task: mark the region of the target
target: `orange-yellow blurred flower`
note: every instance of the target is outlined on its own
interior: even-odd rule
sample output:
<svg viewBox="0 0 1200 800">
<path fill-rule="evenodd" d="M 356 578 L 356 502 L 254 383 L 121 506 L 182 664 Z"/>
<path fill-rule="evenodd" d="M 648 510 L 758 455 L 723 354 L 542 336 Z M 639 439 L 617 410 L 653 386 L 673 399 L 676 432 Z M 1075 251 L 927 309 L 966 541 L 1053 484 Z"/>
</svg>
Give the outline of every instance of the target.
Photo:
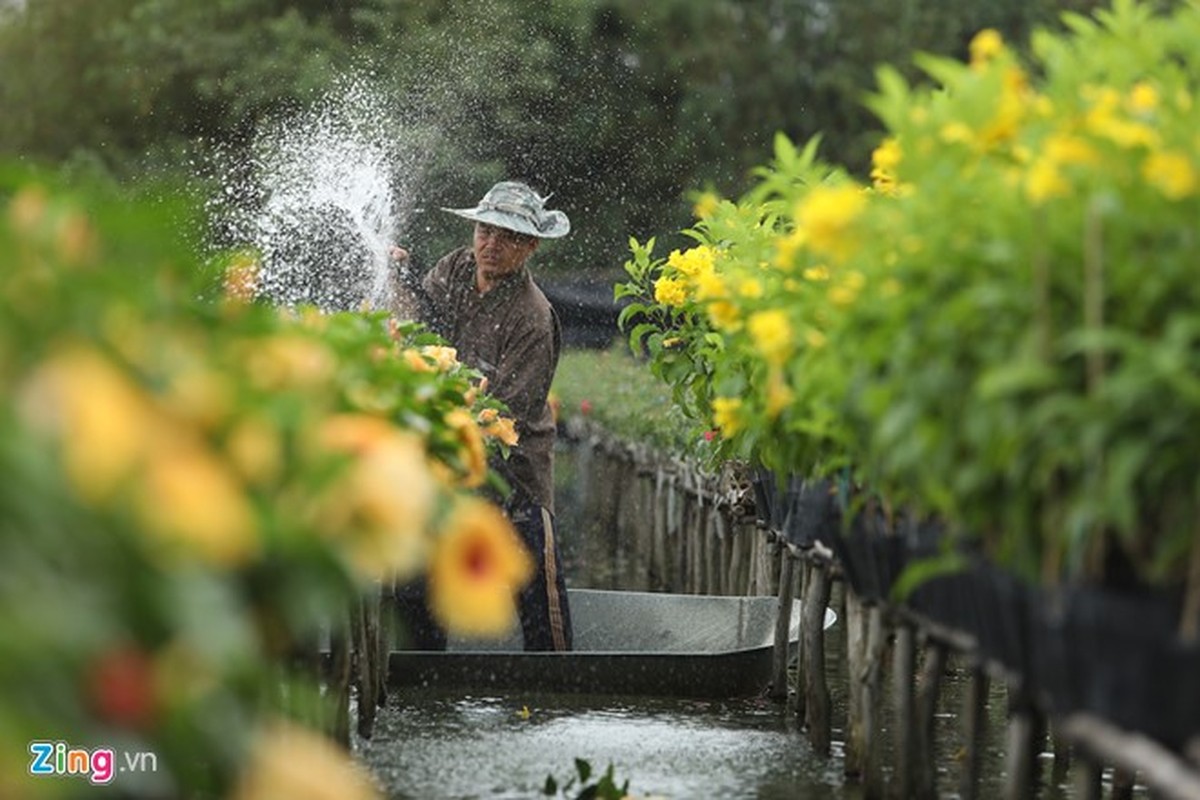
<svg viewBox="0 0 1200 800">
<path fill-rule="evenodd" d="M 795 213 L 797 225 L 807 233 L 809 247 L 816 253 L 839 259 L 846 257 L 856 245 L 853 233 L 853 225 L 868 204 L 867 195 L 856 185 L 817 186 L 798 203 Z"/>
<path fill-rule="evenodd" d="M 515 421 L 511 418 L 501 416 L 496 408 L 485 408 L 478 414 L 477 421 L 485 436 L 496 439 L 510 447 L 516 445 L 519 438 L 515 426 Z"/>
<path fill-rule="evenodd" d="M 223 277 L 223 289 L 226 300 L 234 304 L 243 304 L 252 302 L 257 295 L 260 265 L 257 259 L 252 254 L 243 252 L 236 255 L 225 269 Z"/>
<path fill-rule="evenodd" d="M 252 379 L 259 386 L 266 389 L 315 387 L 331 379 L 335 370 L 335 357 L 326 345 L 317 339 L 297 334 L 284 334 L 246 343 L 244 352 L 247 365 Z"/>
<path fill-rule="evenodd" d="M 117 366 L 96 350 L 80 345 L 72 345 L 53 356 L 37 370 L 22 392 L 21 408 L 23 417 L 33 426 L 56 435 L 61 440 L 67 477 L 85 499 L 97 501 L 108 497 L 143 459 L 161 429 L 160 417 L 151 398 L 131 381 Z"/>
<path fill-rule="evenodd" d="M 434 345 L 428 345 L 422 347 L 420 351 L 423 355 L 430 359 L 439 370 L 444 371 L 449 371 L 455 368 L 459 363 L 457 356 L 457 350 L 453 347 Z"/>
<path fill-rule="evenodd" d="M 392 577 L 407 579 L 420 570 L 428 556 L 428 542 L 425 534 L 437 497 L 437 484 L 427 462 L 424 447 L 419 438 L 390 424 L 387 420 L 373 416 L 345 414 L 329 418 L 322 425 L 318 440 L 329 450 L 351 455 L 352 459 L 338 479 L 319 500 L 318 523 L 326 535 L 344 545 L 347 557 L 359 574 L 375 578 Z"/>
<path fill-rule="evenodd" d="M 469 499 L 461 502 L 448 519 L 441 536 L 437 539 L 429 575 L 430 606 L 438 621 L 449 631 L 466 635 L 499 637 L 511 630 L 516 619 L 515 596 L 533 574 L 532 559 L 507 519 L 496 506 L 483 500 Z"/>
<path fill-rule="evenodd" d="M 231 800 L 368 800 L 379 800 L 380 796 L 363 768 L 357 765 L 346 752 L 334 745 L 330 739 L 289 722 L 278 721 L 256 736 L 249 762 L 234 789 Z"/>
<path fill-rule="evenodd" d="M 469 412 L 462 407 L 446 413 L 445 422 L 454 433 L 460 445 L 459 452 L 463 470 L 460 482 L 465 488 L 474 488 L 482 484 L 487 472 L 486 448 L 481 430 Z"/>
<path fill-rule="evenodd" d="M 179 547 L 221 567 L 238 567 L 249 561 L 260 549 L 255 512 L 239 480 L 226 463 L 197 441 L 185 441 L 158 448 L 152 453 L 139 488 L 137 505 L 140 517 L 150 533 L 158 535 L 169 547 Z"/>
</svg>

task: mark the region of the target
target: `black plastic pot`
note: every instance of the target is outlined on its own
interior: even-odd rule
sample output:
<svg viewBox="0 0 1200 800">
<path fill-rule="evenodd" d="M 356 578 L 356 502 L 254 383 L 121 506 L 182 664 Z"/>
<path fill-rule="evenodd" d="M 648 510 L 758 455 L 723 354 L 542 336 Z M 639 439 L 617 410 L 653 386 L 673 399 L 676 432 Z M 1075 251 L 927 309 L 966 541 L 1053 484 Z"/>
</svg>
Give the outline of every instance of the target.
<svg viewBox="0 0 1200 800">
<path fill-rule="evenodd" d="M 1103 589 L 1074 587 L 1046 594 L 1046 601 L 1037 606 L 1031 616 L 1033 676 L 1038 689 L 1058 714 L 1079 710 L 1094 713 L 1127 730 L 1142 732 L 1175 749 L 1191 738 L 1200 735 L 1200 646 L 1182 644 L 1175 635 L 1178 623 L 1177 604 L 1165 595 L 1145 593 L 1119 593 Z"/>
</svg>

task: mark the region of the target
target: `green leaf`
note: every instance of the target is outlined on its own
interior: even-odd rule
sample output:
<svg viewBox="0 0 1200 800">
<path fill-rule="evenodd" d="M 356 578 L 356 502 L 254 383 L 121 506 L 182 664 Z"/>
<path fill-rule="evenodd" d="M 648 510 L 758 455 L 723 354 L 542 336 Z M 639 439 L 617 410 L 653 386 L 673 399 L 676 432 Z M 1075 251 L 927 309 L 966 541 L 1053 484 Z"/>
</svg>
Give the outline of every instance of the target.
<svg viewBox="0 0 1200 800">
<path fill-rule="evenodd" d="M 893 601 L 902 602 L 920 585 L 933 578 L 962 571 L 967 565 L 965 558 L 958 551 L 948 551 L 942 554 L 916 560 L 907 564 L 892 587 L 891 596 Z"/>
<path fill-rule="evenodd" d="M 586 782 L 589 778 L 591 776 L 592 770 L 590 763 L 584 759 L 576 758 L 575 763 L 576 770 L 579 777 L 582 782 Z"/>
<path fill-rule="evenodd" d="M 542 790 L 542 794 L 546 796 L 556 796 L 558 792 L 558 787 L 557 782 L 553 776 L 554 775 L 547 775 L 545 783 Z"/>
</svg>

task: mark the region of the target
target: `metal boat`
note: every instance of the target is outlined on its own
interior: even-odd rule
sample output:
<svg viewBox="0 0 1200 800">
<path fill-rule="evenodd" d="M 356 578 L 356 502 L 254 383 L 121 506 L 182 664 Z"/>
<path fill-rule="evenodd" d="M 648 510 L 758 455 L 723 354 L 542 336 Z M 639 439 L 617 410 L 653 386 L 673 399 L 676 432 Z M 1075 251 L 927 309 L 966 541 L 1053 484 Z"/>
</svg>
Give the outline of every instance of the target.
<svg viewBox="0 0 1200 800">
<path fill-rule="evenodd" d="M 389 682 L 394 686 L 450 686 L 481 690 L 522 690 L 552 692 L 648 695 L 711 698 L 755 695 L 766 689 L 771 677 L 778 599 L 771 596 L 744 597 L 569 589 L 575 648 L 572 652 L 523 652 L 519 627 L 503 640 L 472 640 L 452 637 L 446 651 L 391 651 L 389 663 Z M 794 601 L 790 639 L 793 648 L 799 637 L 800 601 Z M 824 622 L 826 629 L 837 620 L 833 610 L 826 609 Z"/>
</svg>

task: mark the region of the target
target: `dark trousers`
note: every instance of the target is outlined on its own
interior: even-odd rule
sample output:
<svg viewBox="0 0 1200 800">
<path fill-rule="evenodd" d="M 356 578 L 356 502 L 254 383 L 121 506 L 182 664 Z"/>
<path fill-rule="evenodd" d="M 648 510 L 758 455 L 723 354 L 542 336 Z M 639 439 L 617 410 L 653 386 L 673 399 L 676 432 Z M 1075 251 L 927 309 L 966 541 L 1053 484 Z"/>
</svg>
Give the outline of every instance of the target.
<svg viewBox="0 0 1200 800">
<path fill-rule="evenodd" d="M 531 581 L 521 591 L 518 598 L 518 610 L 526 651 L 566 651 L 572 649 L 572 631 L 567 594 L 552 514 L 544 508 L 532 503 L 521 503 L 505 511 L 536 563 L 536 571 Z M 426 601 L 426 580 L 422 578 L 396 589 L 397 610 L 408 634 L 410 648 L 420 650 L 446 650 L 447 636 L 433 619 Z"/>
</svg>

